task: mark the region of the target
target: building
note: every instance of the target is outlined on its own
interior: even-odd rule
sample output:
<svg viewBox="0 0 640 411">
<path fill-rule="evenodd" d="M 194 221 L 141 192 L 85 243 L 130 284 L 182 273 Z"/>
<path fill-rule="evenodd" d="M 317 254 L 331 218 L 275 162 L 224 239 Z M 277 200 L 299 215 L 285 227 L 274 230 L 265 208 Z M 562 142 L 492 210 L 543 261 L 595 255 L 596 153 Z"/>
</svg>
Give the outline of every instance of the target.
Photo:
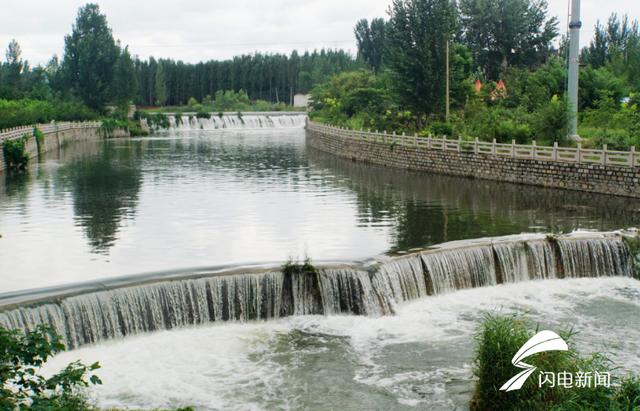
<svg viewBox="0 0 640 411">
<path fill-rule="evenodd" d="M 311 96 L 308 94 L 296 94 L 294 97 L 294 107 L 304 107 L 304 108 L 308 107 L 311 101 Z"/>
</svg>

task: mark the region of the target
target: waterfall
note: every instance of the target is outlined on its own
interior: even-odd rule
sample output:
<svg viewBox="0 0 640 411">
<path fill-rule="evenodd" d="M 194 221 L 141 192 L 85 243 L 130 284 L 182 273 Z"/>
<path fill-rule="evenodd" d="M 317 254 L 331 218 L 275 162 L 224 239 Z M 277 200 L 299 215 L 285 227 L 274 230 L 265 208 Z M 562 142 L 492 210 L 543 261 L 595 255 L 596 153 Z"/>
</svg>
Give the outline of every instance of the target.
<svg viewBox="0 0 640 411">
<path fill-rule="evenodd" d="M 613 276 L 630 276 L 634 274 L 633 257 L 624 239 L 618 234 L 591 233 L 586 235 L 571 235 L 554 238 L 541 236 L 525 237 L 519 236 L 450 243 L 405 256 L 382 259 L 365 270 L 353 266 L 321 268 L 313 272 L 286 274 L 277 270 L 258 273 L 217 275 L 193 279 L 178 279 L 53 298 L 49 302 L 9 308 L 0 313 L 0 323 L 3 327 L 32 330 L 40 324 L 50 324 L 71 348 L 140 333 L 224 321 L 266 320 L 295 315 L 326 315 L 349 314 L 375 316 L 393 314 L 397 305 L 407 301 L 451 292 L 462 289 L 541 279 Z"/>
<path fill-rule="evenodd" d="M 320 293 L 323 304 L 323 310 L 326 315 L 345 313 L 352 313 L 358 315 L 364 315 L 377 316 L 390 313 L 380 305 L 370 278 L 367 272 L 359 270 L 347 269 L 325 269 L 320 271 L 319 280 Z"/>
<path fill-rule="evenodd" d="M 573 278 L 584 277 L 597 277 L 606 276 L 613 272 L 623 276 L 632 276 L 633 265 L 628 247 L 621 239 L 614 241 L 610 239 L 568 239 L 558 239 L 557 243 L 559 248 L 561 263 L 563 271 L 565 277 Z"/>
<path fill-rule="evenodd" d="M 303 128 L 306 123 L 306 114 L 291 113 L 287 114 L 271 113 L 232 114 L 226 113 L 221 116 L 213 112 L 210 118 L 199 118 L 194 115 L 183 115 L 179 117 L 170 114 L 168 118 L 171 129 L 182 130 L 211 130 L 234 129 L 253 129 L 274 128 L 278 129 L 289 128 Z"/>
</svg>

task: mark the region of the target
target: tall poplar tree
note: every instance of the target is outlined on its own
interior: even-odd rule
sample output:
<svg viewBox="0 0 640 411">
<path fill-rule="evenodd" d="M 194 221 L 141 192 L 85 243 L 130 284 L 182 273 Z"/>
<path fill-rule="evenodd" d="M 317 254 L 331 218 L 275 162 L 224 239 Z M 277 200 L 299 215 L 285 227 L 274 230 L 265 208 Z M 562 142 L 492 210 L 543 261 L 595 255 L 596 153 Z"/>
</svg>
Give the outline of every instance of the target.
<svg viewBox="0 0 640 411">
<path fill-rule="evenodd" d="M 354 29 L 358 47 L 358 57 L 362 59 L 372 68 L 374 72 L 378 72 L 382 66 L 385 43 L 385 32 L 386 22 L 381 18 L 375 18 L 370 22 L 366 19 L 359 20 Z"/>
<path fill-rule="evenodd" d="M 114 68 L 119 57 L 120 51 L 114 40 L 105 15 L 101 14 L 99 6 L 95 4 L 88 4 L 79 9 L 76 21 L 71 34 L 65 37 L 65 51 L 62 66 L 63 73 L 66 85 L 91 108 L 100 111 L 104 109 L 111 96 L 112 91 L 111 87 L 114 76 Z"/>
<path fill-rule="evenodd" d="M 507 67 L 512 66 L 534 68 L 546 62 L 550 53 L 551 43 L 558 35 L 558 20 L 554 17 L 549 19 L 547 0 L 459 0 L 459 7 L 463 41 L 473 53 L 474 60 L 484 71 L 489 78 L 496 80 Z"/>
<path fill-rule="evenodd" d="M 455 28 L 455 4 L 449 0 L 394 0 L 390 10 L 390 19 L 386 29 L 387 41 L 385 63 L 394 78 L 393 82 L 398 99 L 406 107 L 413 111 L 417 120 L 417 127 L 421 128 L 427 115 L 444 111 L 445 90 L 446 42 L 451 39 Z"/>
</svg>

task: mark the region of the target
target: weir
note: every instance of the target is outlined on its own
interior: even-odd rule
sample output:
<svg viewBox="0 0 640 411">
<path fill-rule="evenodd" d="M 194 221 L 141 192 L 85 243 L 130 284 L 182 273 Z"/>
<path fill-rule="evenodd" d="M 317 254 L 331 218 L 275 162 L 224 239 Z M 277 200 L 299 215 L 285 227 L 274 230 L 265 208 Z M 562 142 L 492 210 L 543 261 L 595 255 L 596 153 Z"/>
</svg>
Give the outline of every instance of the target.
<svg viewBox="0 0 640 411">
<path fill-rule="evenodd" d="M 211 113 L 209 118 L 200 118 L 195 114 L 187 114 L 179 115 L 171 114 L 167 116 L 171 129 L 184 130 L 218 130 L 227 129 L 231 130 L 238 129 L 283 129 L 294 128 L 301 129 L 305 126 L 307 117 L 306 113 L 288 113 L 270 112 L 268 113 L 224 113 L 220 115 L 217 113 Z"/>
<path fill-rule="evenodd" d="M 140 333 L 224 321 L 266 320 L 290 316 L 350 314 L 371 316 L 392 315 L 398 304 L 416 299 L 453 292 L 457 290 L 534 280 L 612 276 L 634 277 L 634 254 L 637 250 L 638 235 L 636 231 L 609 233 L 590 233 L 584 232 L 558 236 L 536 234 L 453 242 L 440 245 L 402 256 L 384 256 L 359 265 L 324 266 L 307 272 L 275 269 L 218 272 L 208 275 L 199 272 L 197 277 L 176 276 L 127 285 L 126 281 L 115 282 L 111 289 L 93 290 L 89 287 L 75 292 L 37 292 L 31 296 L 20 292 L 20 306 L 16 306 L 16 295 L 0 295 L 0 324 L 5 327 L 32 330 L 40 324 L 49 324 L 63 337 L 70 348 Z"/>
</svg>

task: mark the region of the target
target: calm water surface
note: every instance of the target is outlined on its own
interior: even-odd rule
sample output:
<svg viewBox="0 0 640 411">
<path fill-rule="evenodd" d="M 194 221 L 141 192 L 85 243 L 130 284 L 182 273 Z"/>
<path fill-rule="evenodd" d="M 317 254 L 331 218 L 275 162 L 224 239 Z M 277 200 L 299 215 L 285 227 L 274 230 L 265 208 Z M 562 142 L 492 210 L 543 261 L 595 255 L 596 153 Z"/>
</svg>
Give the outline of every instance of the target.
<svg viewBox="0 0 640 411">
<path fill-rule="evenodd" d="M 256 262 L 280 262 L 286 259 L 309 256 L 315 260 L 356 260 L 382 253 L 459 239 L 537 231 L 569 231 L 579 228 L 606 230 L 637 225 L 640 220 L 640 205 L 627 199 L 382 169 L 337 159 L 306 147 L 304 130 L 262 130 L 229 132 L 202 131 L 170 132 L 150 138 L 72 144 L 33 163 L 26 175 L 0 175 L 0 292 L 48 286 L 146 272 Z"/>
</svg>

